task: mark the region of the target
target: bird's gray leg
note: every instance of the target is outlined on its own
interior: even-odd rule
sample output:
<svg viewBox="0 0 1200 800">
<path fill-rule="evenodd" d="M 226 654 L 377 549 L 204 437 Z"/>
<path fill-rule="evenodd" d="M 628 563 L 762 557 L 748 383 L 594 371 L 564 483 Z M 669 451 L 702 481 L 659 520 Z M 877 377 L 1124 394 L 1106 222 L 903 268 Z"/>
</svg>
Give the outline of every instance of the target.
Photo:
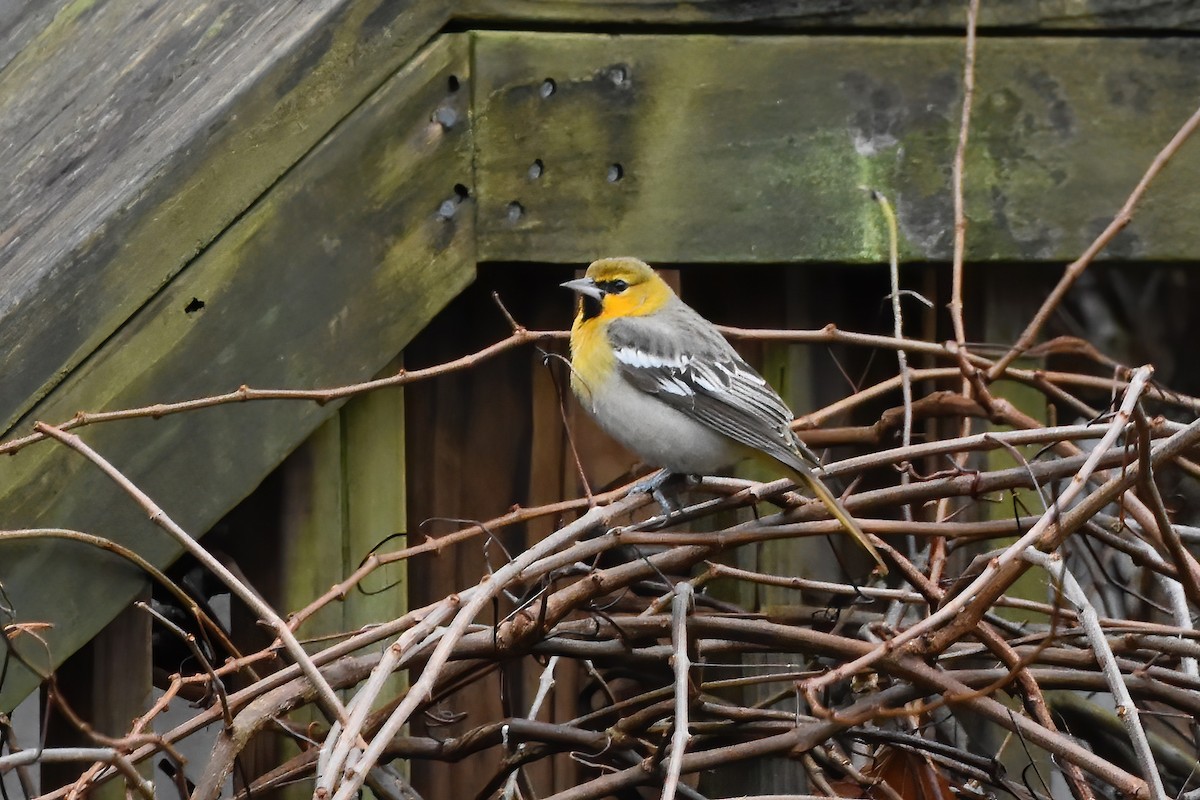
<svg viewBox="0 0 1200 800">
<path fill-rule="evenodd" d="M 663 468 L 658 472 L 639 482 L 631 488 L 631 492 L 647 493 L 659 504 L 664 514 L 668 516 L 678 511 L 680 507 L 675 491 L 667 491 L 666 486 L 671 480 L 677 477 L 677 473 L 673 473 Z M 688 485 L 693 485 L 699 480 L 698 476 L 683 475 Z"/>
</svg>

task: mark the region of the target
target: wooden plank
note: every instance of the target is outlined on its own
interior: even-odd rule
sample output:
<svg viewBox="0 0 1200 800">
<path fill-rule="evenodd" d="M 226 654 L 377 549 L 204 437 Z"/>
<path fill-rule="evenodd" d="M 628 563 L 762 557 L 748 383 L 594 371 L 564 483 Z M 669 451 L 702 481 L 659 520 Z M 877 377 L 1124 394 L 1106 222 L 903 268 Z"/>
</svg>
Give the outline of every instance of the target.
<svg viewBox="0 0 1200 800">
<path fill-rule="evenodd" d="M 486 23 L 558 25 L 659 26 L 684 27 L 737 25 L 756 29 L 821 30 L 857 28 L 878 29 L 963 30 L 966 3 L 960 0 L 889 3 L 872 0 L 779 0 L 771 3 L 752 0 L 698 0 L 686 3 L 658 0 L 464 0 L 457 16 Z M 1191 3 L 1163 3 L 1156 0 L 1092 0 L 1084 4 L 1075 0 L 1007 0 L 981 4 L 979 26 L 985 30 L 989 28 L 1041 30 L 1136 31 L 1178 31 L 1200 29 L 1200 9 Z"/>
<path fill-rule="evenodd" d="M 527 355 L 530 386 L 531 420 L 528 491 L 524 504 L 531 507 L 583 496 L 584 491 L 566 427 L 581 455 L 589 482 L 595 488 L 627 470 L 635 458 L 587 419 L 584 427 L 586 413 L 571 395 L 568 366 L 562 361 L 535 350 Z M 557 285 L 580 275 L 575 269 L 528 270 L 524 281 L 529 300 L 517 313 L 520 322 L 533 329 L 566 329 L 570 327 L 576 299 Z M 577 661 L 559 660 L 554 675 L 554 687 L 538 718 L 549 722 L 567 722 L 592 709 L 592 699 L 601 690 Z M 579 784 L 586 768 L 565 752 L 526 766 L 524 774 L 539 795 L 561 792 Z M 533 658 L 523 662 L 523 683 L 519 711 L 524 716 L 536 694 L 545 666 Z M 524 525 L 526 546 L 531 546 L 553 532 L 564 520 L 547 517 Z M 509 303 L 515 302 L 504 288 L 512 268 L 497 264 L 483 275 L 493 275 Z M 565 357 L 568 352 L 567 341 L 544 344 L 540 349 Z"/>
<path fill-rule="evenodd" d="M 861 189 L 864 184 L 886 191 L 898 206 L 905 259 L 948 260 L 953 242 L 949 176 L 960 111 L 961 42 L 948 38 L 637 36 L 479 32 L 475 52 L 480 259 L 585 262 L 603 254 L 632 253 L 656 262 L 876 262 L 881 248 L 876 209 Z M 1200 97 L 1200 42 L 1190 39 L 1125 40 L 1004 38 L 981 41 L 969 171 L 970 259 L 1053 261 L 1076 257 L 1118 209 L 1158 149 L 1173 135 Z M 1128 260 L 1190 258 L 1198 252 L 1190 223 L 1198 211 L 1194 187 L 1200 179 L 1200 145 L 1181 151 L 1151 189 L 1135 220 L 1106 253 Z"/>
<path fill-rule="evenodd" d="M 393 533 L 405 529 L 404 409 L 401 389 L 394 388 L 351 399 L 279 467 L 282 484 L 278 539 L 269 546 L 276 555 L 251 560 L 278 583 L 276 595 L 269 598 L 282 612 L 299 610 L 352 572 L 371 549 Z M 406 568 L 403 562 L 377 570 L 361 587 L 372 593 L 351 591 L 343 601 L 330 603 L 297 630 L 302 641 L 354 630 L 401 616 L 407 608 Z M 268 770 L 300 752 L 293 741 L 269 735 L 264 743 L 264 765 Z M 312 782 L 300 782 L 277 791 L 281 798 L 311 797 Z M 320 721 L 320 713 L 310 707 L 293 714 L 294 722 Z M 404 675 L 396 675 L 381 698 L 392 698 L 404 688 Z M 398 358 L 382 371 L 391 375 L 402 366 Z M 246 530 L 240 539 L 261 538 L 263 531 Z M 402 540 L 394 540 L 385 550 L 403 546 Z M 253 554 L 243 552 L 240 563 Z"/>
<path fill-rule="evenodd" d="M 278 602 L 282 586 L 290 577 L 280 568 L 291 564 L 277 564 L 285 550 L 283 543 L 286 522 L 286 471 L 278 469 L 267 476 L 258 487 L 214 524 L 205 541 L 205 549 L 221 561 L 268 602 Z M 239 792 L 249 781 L 276 766 L 278 735 L 271 731 L 260 731 L 252 736 L 238 757 L 239 765 L 226 780 L 227 785 Z M 269 646 L 272 637 L 247 605 L 230 599 L 228 603 L 228 631 L 232 644 L 240 653 L 252 653 Z M 251 681 L 246 675 L 235 675 L 226 680 L 226 691 L 235 692 L 247 687 Z M 284 663 L 281 657 L 257 667 L 258 674 L 280 668 Z M 193 780 L 202 769 L 193 768 L 184 772 Z"/>
<path fill-rule="evenodd" d="M 1007 267 L 1003 273 L 991 270 L 976 275 L 966 288 L 973 296 L 964 297 L 966 306 L 980 311 L 967 317 L 967 323 L 981 332 L 974 336 L 968 330 L 968 340 L 977 338 L 986 342 L 1013 342 L 1055 284 L 1055 276 L 1046 273 L 1036 274 L 1029 265 L 1018 264 Z M 978 717 L 970 716 L 964 718 L 964 728 L 971 741 L 986 751 L 994 748 L 1007 774 L 1026 774 L 1033 770 L 1061 781 L 1048 754 L 1040 748 L 1006 748 L 1002 744 L 1009 733 L 1002 728 Z M 995 503 L 980 503 L 968 511 L 986 519 L 1011 519 L 1018 514 L 1041 514 L 1045 509 L 1045 500 L 1032 488 L 998 494 Z M 994 395 L 1011 403 L 1014 407 L 1044 424 L 1050 424 L 1047 397 L 1035 388 L 1013 382 L 1000 382 L 993 387 Z M 1020 577 L 1005 594 L 1012 597 L 1040 602 L 1054 602 L 1045 572 L 1032 570 Z M 1015 543 L 1017 536 L 999 538 L 959 548 L 951 555 L 947 575 L 962 574 L 976 555 Z M 994 614 L 1018 624 L 1045 624 L 1050 622 L 1045 615 L 1011 608 L 995 608 Z M 980 467 L 988 470 L 1009 468 L 1020 465 L 1009 452 L 998 450 L 982 454 L 978 459 Z M 972 431 L 1001 431 L 1013 428 L 975 419 Z M 1027 459 L 1034 460 L 1042 449 L 1035 445 L 1016 448 Z M 1007 696 L 1003 700 L 1016 713 L 1022 713 L 1022 703 L 1014 697 Z M 1027 368 L 1037 368 L 1045 365 L 1032 359 L 1020 359 L 1016 365 Z M 1014 496 L 1019 505 L 1014 507 Z"/>
<path fill-rule="evenodd" d="M 338 414 L 326 421 L 294 452 L 280 466 L 282 490 L 278 555 L 270 569 L 281 577 L 278 595 L 272 599 L 281 611 L 291 613 L 303 607 L 345 577 L 344 555 L 346 491 L 343 464 L 343 408 Z M 344 631 L 342 603 L 333 603 L 320 610 L 300 628 L 298 635 L 307 639 Z"/>
<path fill-rule="evenodd" d="M 25 419 L 64 420 L 81 408 L 119 408 L 217 393 L 243 384 L 306 387 L 347 383 L 373 376 L 474 274 L 472 202 L 454 205 L 454 185 L 472 186 L 466 91 L 450 89 L 468 84 L 467 39 L 462 34 L 439 38 L 382 87 L 250 210 Z M 97 426 L 82 434 L 195 535 L 204 532 L 335 410 L 335 406 L 282 402 L 231 406 L 167 418 Z M 66 526 L 114 538 L 160 563 L 175 555 L 175 546 L 93 468 L 59 447 L 38 445 L 0 463 L 0 527 Z M 87 640 L 130 596 L 130 569 L 96 566 L 49 543 L 0 550 L 0 575 L 21 619 L 53 621 L 49 647 L 58 661 Z M 0 690 L 2 708 L 34 685 L 30 675 L 12 676 Z M 439 111 L 458 120 L 449 129 L 431 119 Z M 80 585 L 105 587 L 104 593 L 72 591 Z M 439 214 L 439 205 L 448 197 L 454 215 Z"/>
<path fill-rule="evenodd" d="M 0 351 L 6 354 L 5 380 L 0 383 L 0 430 L 5 430 L 132 315 L 445 23 L 449 8 L 436 0 L 329 0 L 318 4 L 285 0 L 251 3 L 223 0 L 153 4 L 129 0 L 75 0 L 20 51 L 0 74 L 0 221 Z"/>
<path fill-rule="evenodd" d="M 276 606 L 288 612 L 299 610 L 355 570 L 372 549 L 407 526 L 405 476 L 404 409 L 402 389 L 393 387 L 351 399 L 282 464 L 284 491 L 279 558 L 270 571 L 282 576 Z M 353 630 L 402 615 L 407 607 L 407 568 L 403 562 L 380 568 L 361 586 L 368 593 L 353 591 L 342 601 L 327 605 L 299 630 L 307 638 Z M 382 546 L 385 551 L 405 546 L 402 537 Z M 392 374 L 403 366 L 397 358 L 382 373 Z"/>
<path fill-rule="evenodd" d="M 582 495 L 578 473 L 566 435 L 560 392 L 570 395 L 568 372 L 563 364 L 553 359 L 545 366 L 539 353 L 530 353 L 531 417 L 528 505 L 534 507 Z M 564 660 L 556 664 L 552 694 L 544 705 L 538 719 L 555 722 L 568 721 L 580 715 L 582 689 L 590 680 L 576 662 Z M 568 757 L 560 755 L 540 760 L 528 766 L 525 771 L 532 786 L 546 794 L 563 791 L 580 783 L 578 765 Z M 521 321 L 529 327 L 567 324 L 565 308 L 572 301 L 559 298 L 546 303 L 539 318 Z M 545 667 L 533 660 L 525 660 L 522 715 L 528 712 L 529 700 L 536 696 L 539 680 Z M 534 520 L 525 526 L 526 546 L 531 546 L 553 532 L 557 519 Z M 567 407 L 577 406 L 573 400 L 567 399 Z M 553 281 L 547 280 L 543 284 L 554 286 Z"/>
<path fill-rule="evenodd" d="M 266 568 L 280 577 L 279 594 L 273 600 L 278 608 L 289 613 L 303 607 L 344 577 L 346 485 L 343 466 L 343 416 L 353 400 L 316 430 L 278 469 L 283 484 L 278 557 Z M 334 602 L 320 610 L 296 631 L 302 641 L 345 631 L 343 604 Z M 290 740 L 279 736 L 271 741 L 273 751 L 264 765 L 267 771 L 299 752 L 299 747 Z M 275 791 L 278 797 L 287 800 L 312 797 L 312 782 L 299 782 Z M 291 716 L 298 724 L 322 719 L 319 711 L 310 707 L 293 712 Z"/>
<path fill-rule="evenodd" d="M 119 738 L 128 733 L 134 720 L 150 707 L 152 688 L 151 641 L 151 615 L 131 605 L 123 609 L 87 646 L 73 655 L 59 670 L 57 686 L 72 710 L 96 732 L 103 736 Z M 95 740 L 77 729 L 55 708 L 48 718 L 46 747 L 91 747 L 96 745 Z M 47 790 L 74 783 L 80 776 L 82 767 L 77 763 L 41 764 L 41 785 Z M 125 797 L 126 782 L 118 779 L 92 791 L 88 794 L 98 800 L 118 800 Z M 139 601 L 150 602 L 150 587 L 144 580 L 137 591 Z M 138 768 L 143 777 L 151 778 L 153 765 L 147 762 Z"/>
<path fill-rule="evenodd" d="M 469 370 L 406 387 L 410 535 L 417 541 L 455 529 L 456 523 L 444 518 L 489 519 L 517 504 L 528 507 L 579 495 L 578 474 L 564 435 L 557 394 L 539 348 L 565 355 L 565 340 L 507 353 Z M 405 351 L 406 364 L 414 368 L 444 361 L 504 337 L 509 330 L 489 295 L 496 290 L 516 320 L 532 329 L 562 329 L 569 326 L 575 300 L 557 284 L 574 276 L 575 270 L 524 264 L 505 264 L 481 270 L 475 284 L 437 317 Z M 410 566 L 411 604 L 415 607 L 477 583 L 486 573 L 488 560 L 494 568 L 505 561 L 500 547 L 477 539 L 436 555 L 419 556 Z M 423 797 L 472 797 L 496 768 L 496 749 L 455 764 L 413 761 L 413 783 Z M 449 698 L 441 708 L 447 712 L 468 712 L 467 719 L 450 726 L 428 726 L 429 735 L 442 737 L 461 734 L 484 721 L 503 718 L 498 677 L 491 676 Z M 582 451 L 590 480 L 601 482 L 625 472 L 635 459 L 592 425 L 590 432 L 574 424 L 584 414 L 573 399 L 567 399 L 573 434 Z M 553 697 L 543 706 L 539 720 L 567 721 L 581 714 L 579 688 L 584 681 L 573 664 L 563 661 L 558 666 Z M 526 714 L 544 667 L 528 657 L 505 665 L 505 698 L 512 714 Z M 578 784 L 579 764 L 565 756 L 546 759 L 525 771 L 539 797 Z M 496 532 L 510 552 L 516 554 L 554 530 L 562 520 L 546 519 Z M 570 394 L 563 363 L 551 361 L 563 390 Z M 414 732 L 422 731 L 429 718 L 414 720 Z M 504 601 L 500 615 L 511 610 Z M 491 609 L 482 615 L 491 622 Z"/>
<path fill-rule="evenodd" d="M 1013 342 L 1053 289 L 1055 276 L 1030 274 L 1028 265 L 1014 265 L 1003 275 L 992 273 L 979 276 L 978 297 L 984 342 Z M 978 504 L 983 518 L 1012 520 L 1017 515 L 1040 515 L 1046 511 L 1046 504 L 1055 494 L 1048 486 L 1045 496 L 1033 489 L 1020 489 L 1000 494 L 999 502 Z M 1047 396 L 1035 387 L 1013 382 L 998 382 L 994 388 L 994 396 L 1006 400 L 1017 410 L 1045 425 L 1055 424 L 1049 415 L 1050 405 Z M 1030 570 L 1021 576 L 1006 592 L 1007 596 L 1045 603 L 1054 601 L 1046 574 L 1040 570 Z M 1014 544 L 1017 536 L 996 538 L 964 549 L 956 557 L 964 570 L 977 554 Z M 1019 624 L 1050 624 L 1049 616 L 1032 611 L 1010 608 L 996 608 L 995 614 Z M 982 468 L 990 471 L 1024 466 L 1006 450 L 993 450 L 981 456 Z M 1029 463 L 1038 457 L 1045 448 L 1028 445 L 1016 448 Z M 973 430 L 1010 431 L 1011 427 L 977 420 Z M 1018 368 L 1034 369 L 1044 368 L 1045 360 L 1019 359 Z M 991 734 L 1002 738 L 1004 733 L 993 725 Z M 1048 338 L 1058 332 L 1052 322 Z"/>
<path fill-rule="evenodd" d="M 486 520 L 502 513 L 525 496 L 530 429 L 528 353 L 512 351 L 466 370 L 409 386 L 406 392 L 409 518 L 408 530 L 414 542 L 455 530 L 463 519 Z M 508 329 L 488 294 L 490 287 L 481 279 L 436 317 L 405 351 L 405 363 L 412 369 L 443 362 L 502 338 Z M 448 593 L 477 584 L 489 568 L 504 564 L 504 550 L 497 544 L 478 539 L 438 555 L 421 556 L 410 565 L 410 602 L 415 608 L 445 597 Z M 412 734 L 442 737 L 462 734 L 478 724 L 504 718 L 500 673 L 493 673 L 449 697 L 438 709 L 466 715 L 461 721 L 446 725 L 432 724 L 433 717 L 418 716 L 411 721 Z M 495 752 L 483 752 L 453 764 L 419 761 L 412 762 L 413 787 L 424 797 L 473 797 L 496 768 Z M 497 534 L 512 553 L 524 547 L 519 531 L 509 530 Z M 507 693 L 509 702 L 520 709 L 520 700 Z M 491 623 L 491 608 L 481 616 Z"/>
<path fill-rule="evenodd" d="M 343 439 L 343 479 L 346 504 L 342 562 L 344 574 L 349 575 L 375 547 L 386 552 L 407 546 L 405 537 L 396 537 L 383 544 L 391 535 L 408 531 L 406 476 L 405 409 L 402 389 L 388 389 L 353 399 L 341 412 Z M 399 617 L 407 611 L 409 594 L 407 561 L 378 568 L 343 604 L 343 629 L 350 631 Z M 406 675 L 397 673 L 389 682 L 383 700 L 396 696 L 406 684 Z M 390 374 L 403 366 L 402 359 L 396 359 L 385 371 Z"/>
</svg>

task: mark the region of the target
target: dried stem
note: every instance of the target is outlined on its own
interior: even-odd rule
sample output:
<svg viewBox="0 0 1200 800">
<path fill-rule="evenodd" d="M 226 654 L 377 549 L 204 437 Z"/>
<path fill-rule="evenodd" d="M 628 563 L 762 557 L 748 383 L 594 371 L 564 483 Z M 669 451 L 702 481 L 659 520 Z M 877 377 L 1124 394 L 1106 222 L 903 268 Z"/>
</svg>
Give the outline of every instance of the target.
<svg viewBox="0 0 1200 800">
<path fill-rule="evenodd" d="M 692 607 L 694 591 L 690 583 L 683 581 L 675 585 L 672 606 L 672 638 L 673 650 L 672 663 L 674 678 L 674 708 L 673 729 L 665 779 L 661 796 L 662 800 L 674 800 L 679 783 L 683 760 L 690 738 L 689 732 L 690 674 L 691 663 L 688 652 L 687 619 Z"/>
<path fill-rule="evenodd" d="M 979 0 L 969 0 L 967 11 L 964 62 L 962 83 L 963 95 L 959 132 L 952 170 L 954 229 L 951 299 L 948 305 L 952 323 L 955 341 L 960 350 L 965 350 L 966 338 L 963 316 L 963 295 L 967 221 L 964 194 L 966 152 L 968 143 L 975 82 L 975 69 Z M 963 393 L 969 393 L 969 384 L 964 376 Z"/>
<path fill-rule="evenodd" d="M 1022 558 L 1046 569 L 1063 589 L 1065 595 L 1076 607 L 1085 631 L 1111 691 L 1117 702 L 1117 713 L 1124 723 L 1132 742 L 1153 800 L 1167 800 L 1160 775 L 1143 726 L 1138 709 L 1131 696 L 1105 636 L 1094 607 L 1088 599 L 1086 594 L 1058 554 L 1047 554 L 1030 548 L 1023 552 Z"/>
<path fill-rule="evenodd" d="M 903 339 L 903 321 L 899 272 L 899 258 L 898 233 L 896 217 L 891 205 L 885 196 L 881 193 L 873 191 L 872 196 L 878 204 L 885 220 L 889 244 L 889 274 L 891 291 L 890 295 L 893 317 L 893 335 L 898 340 Z M 896 351 L 903 403 L 902 447 L 910 446 L 912 439 L 913 413 L 912 379 L 908 365 L 906 350 L 899 347 Z M 912 478 L 906 463 L 901 465 L 901 485 L 907 485 Z M 913 517 L 911 505 L 904 505 L 905 520 L 911 521 Z"/>
</svg>

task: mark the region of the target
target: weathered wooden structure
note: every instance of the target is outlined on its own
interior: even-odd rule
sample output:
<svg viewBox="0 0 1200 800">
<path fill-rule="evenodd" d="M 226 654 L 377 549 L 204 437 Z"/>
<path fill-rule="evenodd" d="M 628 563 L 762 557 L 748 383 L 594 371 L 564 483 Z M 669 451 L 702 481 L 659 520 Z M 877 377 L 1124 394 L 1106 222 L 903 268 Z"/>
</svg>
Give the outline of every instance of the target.
<svg viewBox="0 0 1200 800">
<path fill-rule="evenodd" d="M 404 354 L 409 365 L 460 355 L 491 337 L 484 292 L 468 293 L 427 331 L 435 316 L 474 281 L 480 264 L 525 324 L 564 324 L 568 300 L 553 289 L 569 270 L 602 254 L 633 253 L 659 265 L 712 264 L 694 283 L 718 316 L 731 273 L 781 283 L 800 296 L 805 279 L 783 265 L 876 263 L 884 251 L 876 214 L 860 187 L 881 188 L 897 201 L 906 261 L 946 262 L 952 237 L 949 167 L 959 124 L 963 11 L 960 2 L 538 2 L 342 0 L 314 3 L 39 1 L 0 8 L 0 276 L 0 419 L 6 440 L 28 432 L 34 421 L 63 422 L 80 410 L 120 409 L 214 394 L 241 386 L 314 388 L 369 379 Z M 264 589 L 289 609 L 333 583 L 382 536 L 432 517 L 479 517 L 574 488 L 562 468 L 557 399 L 527 353 L 410 392 L 405 410 L 396 394 L 325 406 L 280 400 L 94 426 L 83 436 L 194 534 L 210 529 L 299 447 L 274 496 L 287 501 L 253 523 L 276 532 L 260 550 L 288 580 Z M 984 3 L 967 197 L 971 262 L 1061 262 L 1075 257 L 1117 209 L 1150 160 L 1200 98 L 1200 10 L 1135 0 L 1044 2 Z M 69 542 L 0 542 L 5 622 L 51 622 L 39 636 L 13 639 L 28 659 L 51 669 L 89 640 L 146 588 L 143 579 L 120 560 Z M 109 480 L 65 449 L 38 443 L 0 462 L 0 528 L 63 527 L 106 536 L 163 565 L 178 553 Z M 1195 146 L 1181 153 L 1110 252 L 1128 262 L 1194 261 L 1200 154 Z M 478 580 L 478 563 L 433 566 L 413 590 L 435 595 Z M 5 711 L 37 685 L 37 677 L 13 664 L 0 690 Z M 771 324 L 823 324 L 819 303 L 788 309 L 771 300 Z M 505 478 L 483 488 L 460 486 L 465 463 L 491 467 Z M 356 600 L 330 629 L 353 627 L 368 617 Z M 732 305 L 752 325 L 753 292 Z M 1005 289 L 985 268 L 972 283 Z M 506 417 L 481 418 L 481 396 Z"/>
</svg>

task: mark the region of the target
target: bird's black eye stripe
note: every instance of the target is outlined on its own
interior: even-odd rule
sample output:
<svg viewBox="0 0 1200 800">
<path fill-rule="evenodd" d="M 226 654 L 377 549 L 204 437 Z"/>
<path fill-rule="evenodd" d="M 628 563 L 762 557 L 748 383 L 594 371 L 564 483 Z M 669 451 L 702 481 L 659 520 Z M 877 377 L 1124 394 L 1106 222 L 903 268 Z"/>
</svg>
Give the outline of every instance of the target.
<svg viewBox="0 0 1200 800">
<path fill-rule="evenodd" d="M 599 316 L 603 312 L 602 304 L 600 299 L 589 295 L 580 295 L 580 312 L 584 321 L 589 320 Z"/>
<path fill-rule="evenodd" d="M 596 286 L 607 293 L 614 294 L 619 294 L 627 289 L 628 285 L 626 281 L 619 279 L 613 280 L 598 281 Z"/>
</svg>

